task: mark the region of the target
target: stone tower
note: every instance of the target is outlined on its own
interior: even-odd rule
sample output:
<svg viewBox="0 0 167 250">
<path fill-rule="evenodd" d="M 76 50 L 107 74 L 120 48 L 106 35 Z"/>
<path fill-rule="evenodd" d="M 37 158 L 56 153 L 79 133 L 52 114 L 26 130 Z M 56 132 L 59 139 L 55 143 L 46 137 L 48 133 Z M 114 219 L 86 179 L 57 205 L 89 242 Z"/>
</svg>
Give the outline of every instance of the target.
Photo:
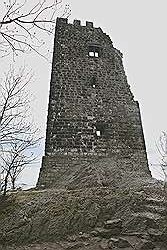
<svg viewBox="0 0 167 250">
<path fill-rule="evenodd" d="M 47 124 L 45 152 L 37 185 L 39 187 L 78 188 L 101 186 L 116 185 L 126 180 L 131 176 L 142 176 L 149 175 L 145 145 L 138 102 L 134 100 L 133 96 L 128 85 L 122 62 L 122 55 L 120 51 L 113 47 L 110 37 L 104 33 L 101 28 L 94 28 L 92 22 L 86 22 L 86 26 L 81 26 L 80 20 L 74 20 L 74 24 L 69 24 L 67 19 L 59 18 L 57 20 L 52 69 Z"/>
</svg>

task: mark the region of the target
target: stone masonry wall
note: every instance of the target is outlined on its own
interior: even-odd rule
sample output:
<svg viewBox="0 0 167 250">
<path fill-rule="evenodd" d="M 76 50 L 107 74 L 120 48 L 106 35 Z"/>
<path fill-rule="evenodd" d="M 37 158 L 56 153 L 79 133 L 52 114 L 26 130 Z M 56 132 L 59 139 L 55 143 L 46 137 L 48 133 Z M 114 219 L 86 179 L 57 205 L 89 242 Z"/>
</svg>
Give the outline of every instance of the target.
<svg viewBox="0 0 167 250">
<path fill-rule="evenodd" d="M 64 168 L 64 159 L 68 156 L 73 157 L 72 163 L 66 164 L 72 169 L 77 159 L 78 167 L 83 158 L 91 162 L 93 157 L 108 158 L 112 161 L 113 157 L 133 159 L 133 155 L 143 160 L 142 171 L 148 173 L 147 159 L 138 102 L 135 101 L 128 85 L 122 62 L 122 56 L 121 52 L 114 48 L 111 39 L 99 28 L 94 28 L 92 22 L 86 22 L 86 26 L 81 26 L 79 20 L 74 20 L 74 24 L 68 24 L 67 19 L 59 18 L 57 20 L 53 59 L 49 102 L 47 128 L 45 153 L 38 183 L 38 186 L 56 186 L 59 169 Z M 53 170 L 55 167 L 57 170 L 55 174 Z M 67 167 L 64 173 L 68 174 Z M 57 168 L 57 161 L 59 163 Z"/>
</svg>

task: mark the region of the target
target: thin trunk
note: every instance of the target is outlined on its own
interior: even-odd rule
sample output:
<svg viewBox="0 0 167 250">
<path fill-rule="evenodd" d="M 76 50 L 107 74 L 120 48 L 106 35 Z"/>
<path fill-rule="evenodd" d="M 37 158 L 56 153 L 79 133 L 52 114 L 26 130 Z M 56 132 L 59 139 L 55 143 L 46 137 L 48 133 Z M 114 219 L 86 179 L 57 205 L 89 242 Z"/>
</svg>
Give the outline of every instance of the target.
<svg viewBox="0 0 167 250">
<path fill-rule="evenodd" d="M 8 183 L 9 171 L 6 175 L 4 182 L 3 192 L 3 196 L 5 196 L 7 192 L 7 187 Z"/>
<path fill-rule="evenodd" d="M 12 181 L 12 190 L 15 190 L 15 180 L 17 179 L 13 178 L 12 177 L 11 183 Z"/>
</svg>

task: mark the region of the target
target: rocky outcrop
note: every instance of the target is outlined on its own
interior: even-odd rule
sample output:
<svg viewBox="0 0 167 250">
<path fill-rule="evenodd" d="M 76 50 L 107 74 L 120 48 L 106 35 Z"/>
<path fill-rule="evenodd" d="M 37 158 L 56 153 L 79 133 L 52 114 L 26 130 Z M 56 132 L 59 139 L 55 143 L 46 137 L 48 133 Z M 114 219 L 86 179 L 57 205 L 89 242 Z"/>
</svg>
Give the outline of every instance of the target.
<svg viewBox="0 0 167 250">
<path fill-rule="evenodd" d="M 166 215 L 166 203 L 164 199 L 164 191 L 160 182 L 149 180 L 141 185 L 134 185 L 133 190 L 130 186 L 126 189 L 95 188 L 82 190 L 57 190 L 53 189 L 40 191 L 32 190 L 10 194 L 5 200 L 1 200 L 0 207 L 0 249 L 7 250 L 19 249 L 17 250 L 42 249 L 50 250 L 55 249 L 59 250 L 72 249 L 76 249 L 80 250 L 85 249 L 94 250 L 107 249 L 142 250 L 152 249 L 156 250 L 161 249 L 166 249 L 167 241 L 166 243 L 167 235 L 166 228 L 167 224 Z"/>
</svg>

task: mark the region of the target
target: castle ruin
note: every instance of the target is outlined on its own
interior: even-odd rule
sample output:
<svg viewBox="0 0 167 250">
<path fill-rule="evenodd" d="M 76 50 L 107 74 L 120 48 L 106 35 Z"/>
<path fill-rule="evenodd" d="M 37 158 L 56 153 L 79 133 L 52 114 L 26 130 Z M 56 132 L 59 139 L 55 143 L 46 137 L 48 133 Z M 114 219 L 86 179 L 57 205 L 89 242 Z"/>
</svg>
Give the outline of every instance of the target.
<svg viewBox="0 0 167 250">
<path fill-rule="evenodd" d="M 117 185 L 121 182 L 125 182 L 128 178 L 139 176 L 146 176 L 150 175 L 148 168 L 147 158 L 140 113 L 138 102 L 134 100 L 134 98 L 127 81 L 122 61 L 122 53 L 114 47 L 110 37 L 103 32 L 101 28 L 94 28 L 92 22 L 86 22 L 86 26 L 81 26 L 80 20 L 74 20 L 73 24 L 68 23 L 68 20 L 63 18 L 57 18 L 51 79 L 47 124 L 45 152 L 37 185 L 39 188 L 46 187 L 66 188 L 73 189 L 87 187 Z"/>
</svg>

